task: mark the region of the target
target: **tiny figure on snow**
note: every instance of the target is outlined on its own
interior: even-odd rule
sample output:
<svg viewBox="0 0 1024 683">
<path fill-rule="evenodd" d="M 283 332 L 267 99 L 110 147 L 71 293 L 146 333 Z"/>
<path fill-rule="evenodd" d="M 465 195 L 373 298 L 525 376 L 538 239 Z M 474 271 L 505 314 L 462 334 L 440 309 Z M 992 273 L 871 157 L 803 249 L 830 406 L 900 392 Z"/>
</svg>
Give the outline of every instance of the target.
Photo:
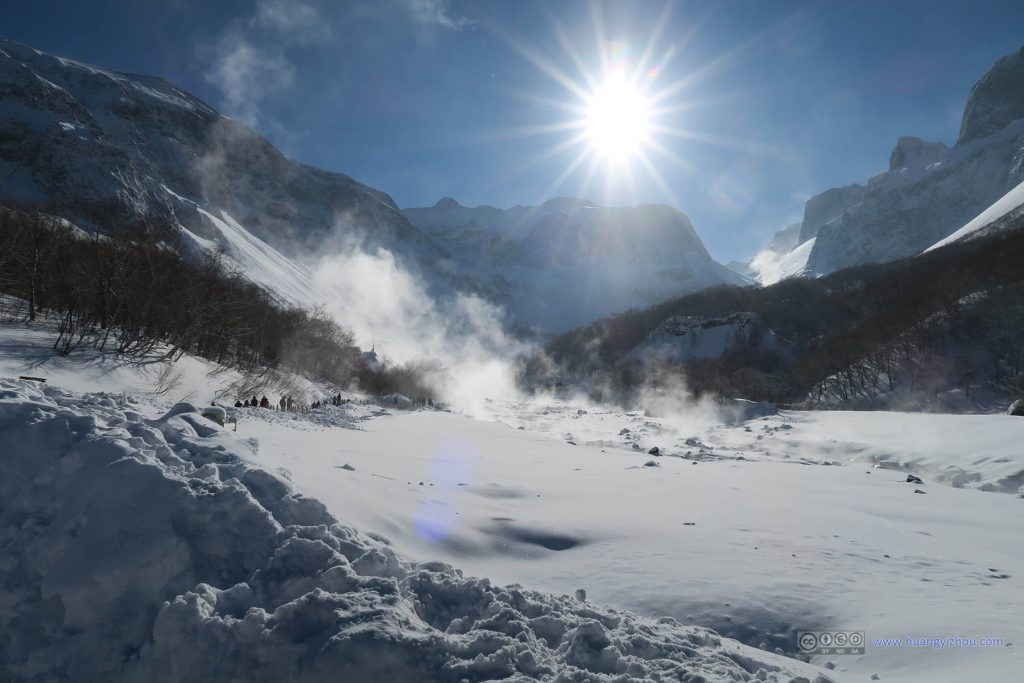
<svg viewBox="0 0 1024 683">
<path fill-rule="evenodd" d="M 236 399 L 236 403 L 235 401 L 234 406 L 236 408 L 239 408 L 243 407 L 243 403 L 241 401 Z"/>
<path fill-rule="evenodd" d="M 264 395 L 260 401 L 258 405 L 262 408 L 268 408 L 270 407 L 270 403 L 267 397 Z"/>
</svg>

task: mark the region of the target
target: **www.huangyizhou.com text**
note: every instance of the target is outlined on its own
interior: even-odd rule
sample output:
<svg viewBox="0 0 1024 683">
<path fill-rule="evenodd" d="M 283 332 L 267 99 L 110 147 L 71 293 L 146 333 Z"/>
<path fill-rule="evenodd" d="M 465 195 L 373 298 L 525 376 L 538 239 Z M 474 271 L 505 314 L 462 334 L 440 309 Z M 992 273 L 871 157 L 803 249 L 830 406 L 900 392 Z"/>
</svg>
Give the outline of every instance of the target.
<svg viewBox="0 0 1024 683">
<path fill-rule="evenodd" d="M 955 648 L 974 648 L 1001 647 L 1005 645 L 1005 641 L 1001 638 L 995 637 L 967 637 L 953 636 L 951 637 L 910 637 L 878 638 L 872 639 L 872 643 L 875 647 L 900 648 L 930 648 L 934 649 Z"/>
</svg>

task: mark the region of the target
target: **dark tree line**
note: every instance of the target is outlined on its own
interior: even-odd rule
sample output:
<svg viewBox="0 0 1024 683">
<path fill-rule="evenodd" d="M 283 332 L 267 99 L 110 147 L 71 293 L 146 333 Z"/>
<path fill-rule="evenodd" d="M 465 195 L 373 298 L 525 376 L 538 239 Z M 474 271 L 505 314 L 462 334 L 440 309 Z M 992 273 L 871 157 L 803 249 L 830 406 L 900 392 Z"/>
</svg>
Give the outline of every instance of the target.
<svg viewBox="0 0 1024 683">
<path fill-rule="evenodd" d="M 117 353 L 128 359 L 175 358 L 187 353 L 256 375 L 269 368 L 293 371 L 313 379 L 322 379 L 340 386 L 362 386 L 375 393 L 404 392 L 430 398 L 431 392 L 414 368 L 367 368 L 351 334 L 320 311 L 285 306 L 236 271 L 228 269 L 218 253 L 187 261 L 174 249 L 175 231 L 114 221 L 101 233 L 87 233 L 58 218 L 35 210 L 0 207 L 0 292 L 19 301 L 24 319 L 54 321 L 54 350 L 61 355 L 85 346 Z"/>
<path fill-rule="evenodd" d="M 625 391 L 647 382 L 650 372 L 684 378 L 692 392 L 772 400 L 783 403 L 832 399 L 849 402 L 861 397 L 904 391 L 926 395 L 958 387 L 967 393 L 980 384 L 1003 391 L 1020 392 L 1024 343 L 1024 305 L 1020 296 L 1024 281 L 1024 220 L 1007 230 L 900 261 L 851 268 L 817 279 L 793 279 L 764 288 L 727 286 L 714 287 L 651 307 L 603 319 L 554 338 L 546 346 L 546 363 L 533 358 L 523 365 L 523 383 L 532 386 L 551 384 L 551 377 Z M 783 354 L 772 354 L 743 343 L 717 357 L 647 368 L 625 360 L 628 354 L 669 316 L 722 317 L 741 311 L 755 312 L 763 325 L 783 341 Z"/>
</svg>

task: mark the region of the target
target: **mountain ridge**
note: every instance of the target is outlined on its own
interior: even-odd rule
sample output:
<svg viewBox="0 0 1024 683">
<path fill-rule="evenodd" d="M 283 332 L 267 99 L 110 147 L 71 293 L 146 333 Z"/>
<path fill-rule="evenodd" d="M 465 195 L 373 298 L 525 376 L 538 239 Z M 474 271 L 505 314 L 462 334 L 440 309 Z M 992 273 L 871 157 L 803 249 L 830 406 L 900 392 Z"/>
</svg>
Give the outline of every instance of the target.
<svg viewBox="0 0 1024 683">
<path fill-rule="evenodd" d="M 535 206 L 521 204 L 503 210 L 487 205 L 467 208 L 448 196 L 430 207 L 408 208 L 404 211 L 410 221 L 448 249 L 453 261 L 487 279 L 503 292 L 502 301 L 517 318 L 549 331 L 561 331 L 617 311 L 651 304 L 674 295 L 720 284 L 744 284 L 750 281 L 713 260 L 686 214 L 664 204 L 607 207 L 579 198 L 555 197 Z"/>
<path fill-rule="evenodd" d="M 358 239 L 374 244 L 408 243 L 431 255 L 436 252 L 429 240 L 406 220 L 391 197 L 344 174 L 319 169 L 289 158 L 258 134 L 160 77 L 130 75 L 70 60 L 0 38 L 0 166 L 6 175 L 17 169 L 4 192 L 6 200 L 38 202 L 57 207 L 66 218 L 89 227 L 113 221 L 128 223 L 160 222 L 180 226 L 202 238 L 222 243 L 222 238 L 199 209 L 217 215 L 225 211 L 260 239 L 291 256 L 304 254 L 329 239 Z"/>
<path fill-rule="evenodd" d="M 447 196 L 428 209 L 402 211 L 388 194 L 341 173 L 323 170 L 289 158 L 251 128 L 227 117 L 162 77 L 133 75 L 91 66 L 0 38 L 0 179 L 13 174 L 2 190 L 5 201 L 36 203 L 82 227 L 163 225 L 177 229 L 190 252 L 225 251 L 239 267 L 298 304 L 302 292 L 311 289 L 309 273 L 299 261 L 334 251 L 387 249 L 435 295 L 478 294 L 504 306 L 521 325 L 552 331 L 706 286 L 744 280 L 711 259 L 686 215 L 667 206 L 601 207 L 585 199 L 554 197 L 537 206 L 467 208 Z M 452 229 L 447 218 L 463 211 L 471 218 Z M 437 220 L 431 223 L 423 211 L 435 211 Z"/>
<path fill-rule="evenodd" d="M 852 266 L 888 261 L 917 254 L 960 229 L 1024 180 L 1024 99 L 1017 85 L 1024 85 L 1024 49 L 1000 58 L 974 85 L 965 103 L 960 134 L 953 147 L 912 136 L 899 137 L 890 155 L 888 169 L 860 183 L 825 190 L 807 199 L 798 244 L 786 251 L 770 244 L 747 264 L 764 284 L 778 276 L 821 275 Z M 782 273 L 775 266 L 784 259 L 791 266 Z M 767 264 L 768 270 L 758 272 L 757 263 Z M 816 239 L 808 249 L 808 240 Z"/>
</svg>

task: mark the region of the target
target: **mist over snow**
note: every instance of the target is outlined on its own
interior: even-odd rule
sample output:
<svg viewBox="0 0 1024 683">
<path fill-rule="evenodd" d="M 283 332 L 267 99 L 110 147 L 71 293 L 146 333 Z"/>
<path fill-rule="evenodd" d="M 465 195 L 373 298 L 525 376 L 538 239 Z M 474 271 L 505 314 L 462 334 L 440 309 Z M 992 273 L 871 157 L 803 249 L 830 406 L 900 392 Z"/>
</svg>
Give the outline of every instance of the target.
<svg viewBox="0 0 1024 683">
<path fill-rule="evenodd" d="M 424 367 L 443 400 L 469 413 L 479 414 L 484 399 L 510 399 L 518 396 L 515 380 L 515 360 L 532 349 L 529 344 L 515 339 L 505 331 L 504 311 L 478 296 L 460 293 L 438 300 L 429 294 L 422 280 L 401 266 L 390 251 L 380 247 L 372 252 L 352 248 L 341 253 L 323 257 L 313 265 L 311 280 L 315 292 L 324 302 L 325 309 L 335 320 L 353 331 L 357 344 L 366 349 L 373 348 L 388 363 L 415 364 Z"/>
</svg>

